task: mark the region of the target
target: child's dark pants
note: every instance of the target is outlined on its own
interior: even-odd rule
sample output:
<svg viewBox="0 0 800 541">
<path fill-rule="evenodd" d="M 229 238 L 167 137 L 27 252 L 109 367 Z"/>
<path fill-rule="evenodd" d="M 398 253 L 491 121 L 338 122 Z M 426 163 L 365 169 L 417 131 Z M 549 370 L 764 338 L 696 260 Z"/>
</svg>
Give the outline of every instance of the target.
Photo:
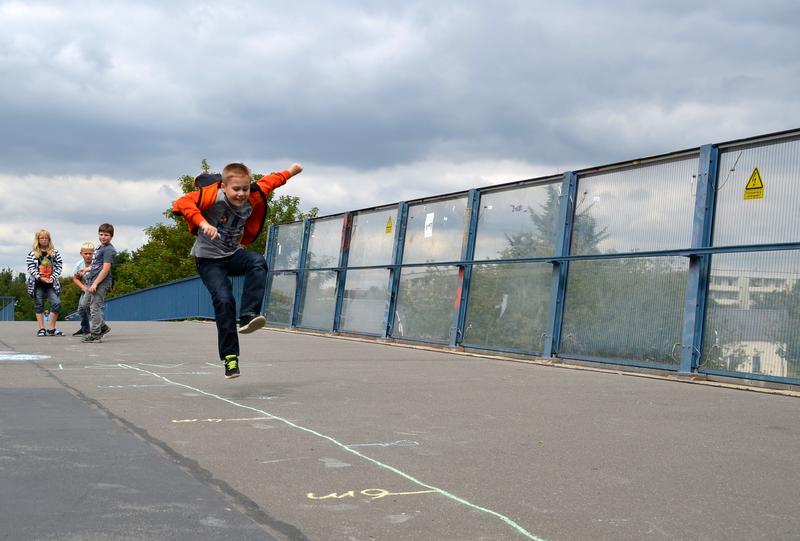
<svg viewBox="0 0 800 541">
<path fill-rule="evenodd" d="M 260 315 L 266 286 L 267 265 L 263 256 L 255 252 L 244 249 L 240 249 L 230 256 L 218 259 L 196 257 L 196 266 L 201 279 L 211 295 L 213 304 L 218 335 L 218 346 L 220 359 L 224 360 L 227 355 L 240 355 L 236 321 L 236 302 L 229 277 L 245 275 L 240 311 L 240 315 Z"/>
</svg>

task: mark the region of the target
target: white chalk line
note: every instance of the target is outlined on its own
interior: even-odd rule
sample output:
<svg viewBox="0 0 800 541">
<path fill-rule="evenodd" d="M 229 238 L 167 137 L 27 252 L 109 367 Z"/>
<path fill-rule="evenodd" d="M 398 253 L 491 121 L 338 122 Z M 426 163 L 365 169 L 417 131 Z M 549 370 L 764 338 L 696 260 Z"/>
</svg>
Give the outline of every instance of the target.
<svg viewBox="0 0 800 541">
<path fill-rule="evenodd" d="M 511 527 L 523 536 L 534 541 L 546 541 L 531 533 L 510 518 L 497 512 L 470 502 L 443 489 L 427 484 L 396 468 L 368 456 L 340 442 L 334 438 L 257 408 L 238 403 L 227 398 L 179 382 L 173 381 L 159 374 L 133 366 L 119 363 L 120 367 L 146 373 L 173 385 L 180 386 L 238 407 L 256 412 L 292 427 L 326 440 L 346 451 L 400 476 L 420 486 L 440 494 L 462 505 L 495 517 Z"/>
</svg>

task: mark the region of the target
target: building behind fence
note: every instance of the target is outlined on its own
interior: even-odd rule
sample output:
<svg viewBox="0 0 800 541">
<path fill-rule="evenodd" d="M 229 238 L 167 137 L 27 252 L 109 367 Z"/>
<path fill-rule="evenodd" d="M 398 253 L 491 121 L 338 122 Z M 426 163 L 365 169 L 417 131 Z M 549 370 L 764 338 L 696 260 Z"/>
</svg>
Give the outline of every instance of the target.
<svg viewBox="0 0 800 541">
<path fill-rule="evenodd" d="M 265 311 L 271 324 L 305 329 L 502 352 L 798 384 L 800 376 L 800 130 L 683 150 L 670 154 L 362 210 L 270 227 L 267 251 L 269 266 Z M 172 319 L 186 317 L 214 317 L 207 294 L 197 278 L 109 300 L 109 319 L 125 303 L 120 319 Z"/>
</svg>

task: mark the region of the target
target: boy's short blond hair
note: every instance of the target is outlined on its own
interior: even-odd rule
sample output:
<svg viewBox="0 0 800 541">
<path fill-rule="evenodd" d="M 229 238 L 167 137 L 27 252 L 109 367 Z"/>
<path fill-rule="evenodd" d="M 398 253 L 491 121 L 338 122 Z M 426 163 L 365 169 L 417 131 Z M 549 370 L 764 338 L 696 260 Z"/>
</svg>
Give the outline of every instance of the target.
<svg viewBox="0 0 800 541">
<path fill-rule="evenodd" d="M 94 251 L 95 247 L 93 243 L 88 241 L 83 243 L 80 246 L 80 250 L 81 252 L 86 251 Z"/>
<path fill-rule="evenodd" d="M 251 177 L 251 171 L 245 164 L 241 163 L 230 163 L 223 168 L 222 175 L 222 182 L 225 183 L 233 176 L 246 176 L 249 180 Z"/>
</svg>

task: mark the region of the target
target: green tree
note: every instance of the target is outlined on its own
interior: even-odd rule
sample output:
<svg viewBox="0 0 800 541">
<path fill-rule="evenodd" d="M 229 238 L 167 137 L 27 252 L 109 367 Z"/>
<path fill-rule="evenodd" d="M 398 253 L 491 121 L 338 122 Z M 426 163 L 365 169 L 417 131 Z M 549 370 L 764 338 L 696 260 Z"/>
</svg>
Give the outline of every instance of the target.
<svg viewBox="0 0 800 541">
<path fill-rule="evenodd" d="M 549 185 L 547 189 L 547 200 L 541 204 L 539 211 L 528 206 L 528 214 L 532 222 L 531 229 L 511 235 L 506 234 L 507 246 L 501 254 L 502 258 L 540 257 L 554 255 L 556 235 L 559 226 L 560 198 L 555 186 Z M 584 198 L 578 201 L 574 218 L 572 245 L 572 254 L 590 254 L 599 252 L 599 243 L 607 237 L 607 228 L 598 229 L 596 219 L 590 214 L 594 204 L 583 206 Z"/>
<path fill-rule="evenodd" d="M 543 340 L 548 330 L 548 316 L 552 271 L 552 266 L 547 263 L 526 263 L 509 265 L 482 265 L 474 267 L 465 333 L 465 342 L 471 345 L 508 348 L 528 352 L 541 352 L 545 346 Z M 550 256 L 554 254 L 556 234 L 559 226 L 560 196 L 555 186 L 548 186 L 546 200 L 537 208 L 527 207 L 531 223 L 529 229 L 506 236 L 506 246 L 499 254 L 504 259 Z M 584 206 L 580 200 L 574 218 L 573 253 L 597 253 L 599 243 L 607 237 L 606 228 L 600 229 L 591 213 L 592 205 Z M 581 295 L 576 304 L 595 304 L 591 296 Z"/>
<path fill-rule="evenodd" d="M 14 316 L 16 320 L 34 320 L 33 300 L 27 292 L 26 279 L 25 273 L 19 273 L 15 275 L 11 268 L 7 268 L 0 270 L 0 296 L 9 296 L 15 298 Z"/>
</svg>

